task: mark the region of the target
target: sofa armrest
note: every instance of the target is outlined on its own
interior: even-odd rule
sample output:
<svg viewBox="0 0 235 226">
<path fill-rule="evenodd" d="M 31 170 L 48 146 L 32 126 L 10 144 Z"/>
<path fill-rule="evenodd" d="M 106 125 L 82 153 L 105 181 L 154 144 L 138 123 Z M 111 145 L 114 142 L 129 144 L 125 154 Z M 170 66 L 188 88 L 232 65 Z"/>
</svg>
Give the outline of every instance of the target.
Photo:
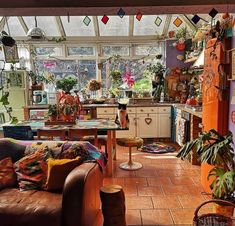
<svg viewBox="0 0 235 226">
<path fill-rule="evenodd" d="M 103 175 L 97 163 L 85 163 L 80 165 L 70 172 L 66 179 L 63 190 L 62 209 L 62 226 L 72 226 L 76 225 L 85 226 L 92 226 L 95 222 L 101 205 L 100 203 L 99 190 L 102 185 L 103 181 Z"/>
</svg>

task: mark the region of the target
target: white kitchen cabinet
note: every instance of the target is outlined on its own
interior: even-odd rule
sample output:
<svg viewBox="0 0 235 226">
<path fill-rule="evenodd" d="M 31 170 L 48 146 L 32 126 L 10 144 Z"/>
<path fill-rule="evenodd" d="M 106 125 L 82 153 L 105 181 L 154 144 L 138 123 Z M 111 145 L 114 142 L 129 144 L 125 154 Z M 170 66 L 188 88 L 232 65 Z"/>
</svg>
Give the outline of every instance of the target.
<svg viewBox="0 0 235 226">
<path fill-rule="evenodd" d="M 171 107 L 166 107 L 162 106 L 158 107 L 154 106 L 148 107 L 127 107 L 127 111 L 130 123 L 129 124 L 129 130 L 117 131 L 116 135 L 118 138 L 127 137 L 131 137 L 138 136 L 142 138 L 155 138 L 162 137 L 167 138 L 171 137 Z M 97 110 L 97 118 L 103 118 L 108 119 L 115 120 L 117 111 L 117 108 L 111 107 L 98 107 Z"/>
<path fill-rule="evenodd" d="M 158 124 L 159 122 L 158 127 L 159 131 L 158 133 L 158 137 L 167 138 L 171 137 L 171 116 L 168 114 L 159 114 L 158 117 L 159 119 Z"/>
<path fill-rule="evenodd" d="M 158 124 L 158 118 L 157 114 L 152 114 L 146 113 L 148 114 L 138 114 L 137 117 L 137 136 L 141 137 L 142 138 L 154 138 L 159 136 L 157 126 Z"/>
<path fill-rule="evenodd" d="M 129 130 L 125 130 L 119 131 L 116 132 L 116 137 L 119 138 L 134 137 L 136 136 L 136 127 L 137 123 L 136 118 L 136 114 L 128 114 L 129 122 Z"/>
</svg>

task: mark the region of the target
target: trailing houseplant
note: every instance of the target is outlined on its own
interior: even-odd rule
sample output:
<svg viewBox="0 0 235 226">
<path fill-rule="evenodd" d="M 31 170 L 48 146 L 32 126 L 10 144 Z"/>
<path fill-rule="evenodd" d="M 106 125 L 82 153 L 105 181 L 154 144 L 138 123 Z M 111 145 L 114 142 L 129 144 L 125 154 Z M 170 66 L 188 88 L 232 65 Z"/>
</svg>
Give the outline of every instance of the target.
<svg viewBox="0 0 235 226">
<path fill-rule="evenodd" d="M 208 180 L 212 179 L 210 186 L 212 193 L 212 197 L 214 198 L 227 200 L 235 202 L 234 192 L 235 190 L 235 167 L 234 156 L 235 156 L 233 148 L 231 145 L 233 142 L 233 135 L 230 131 L 224 136 L 223 136 L 213 129 L 212 129 L 207 132 L 204 132 L 199 135 L 199 137 L 185 144 L 180 150 L 177 156 L 182 159 L 186 158 L 195 148 L 196 153 L 202 163 L 206 163 L 214 166 L 210 171 L 208 175 Z"/>
</svg>

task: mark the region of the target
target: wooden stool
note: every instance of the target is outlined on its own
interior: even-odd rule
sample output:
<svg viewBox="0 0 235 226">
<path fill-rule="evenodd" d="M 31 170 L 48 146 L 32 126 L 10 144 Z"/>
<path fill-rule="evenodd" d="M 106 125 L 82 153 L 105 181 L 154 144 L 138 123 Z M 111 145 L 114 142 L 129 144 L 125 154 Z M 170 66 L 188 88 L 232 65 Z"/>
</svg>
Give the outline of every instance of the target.
<svg viewBox="0 0 235 226">
<path fill-rule="evenodd" d="M 100 188 L 100 196 L 102 204 L 102 214 L 103 212 L 104 221 L 103 226 L 126 226 L 125 213 L 125 198 L 123 190 L 121 186 L 117 185 L 107 185 Z"/>
<path fill-rule="evenodd" d="M 138 137 L 131 137 L 129 138 L 123 138 L 117 139 L 117 144 L 121 146 L 128 147 L 129 147 L 129 161 L 127 162 L 122 163 L 118 166 L 122 169 L 127 170 L 136 170 L 142 168 L 142 164 L 138 162 L 133 162 L 132 159 L 132 153 L 131 148 L 133 147 L 137 147 L 137 148 L 143 145 L 143 139 Z"/>
</svg>

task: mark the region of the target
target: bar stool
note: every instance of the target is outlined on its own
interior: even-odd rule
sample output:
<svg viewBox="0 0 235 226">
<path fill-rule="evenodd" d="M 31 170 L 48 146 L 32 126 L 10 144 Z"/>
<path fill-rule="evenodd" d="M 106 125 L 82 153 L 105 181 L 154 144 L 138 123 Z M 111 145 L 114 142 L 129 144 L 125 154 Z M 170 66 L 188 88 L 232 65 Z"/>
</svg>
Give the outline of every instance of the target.
<svg viewBox="0 0 235 226">
<path fill-rule="evenodd" d="M 138 137 L 132 137 L 128 138 L 121 138 L 117 139 L 117 144 L 124 147 L 129 147 L 129 161 L 127 162 L 122 163 L 118 166 L 122 169 L 127 170 L 136 170 L 142 168 L 142 164 L 138 162 L 133 162 L 132 159 L 132 147 L 137 147 L 137 148 L 143 145 L 143 139 Z"/>
</svg>

